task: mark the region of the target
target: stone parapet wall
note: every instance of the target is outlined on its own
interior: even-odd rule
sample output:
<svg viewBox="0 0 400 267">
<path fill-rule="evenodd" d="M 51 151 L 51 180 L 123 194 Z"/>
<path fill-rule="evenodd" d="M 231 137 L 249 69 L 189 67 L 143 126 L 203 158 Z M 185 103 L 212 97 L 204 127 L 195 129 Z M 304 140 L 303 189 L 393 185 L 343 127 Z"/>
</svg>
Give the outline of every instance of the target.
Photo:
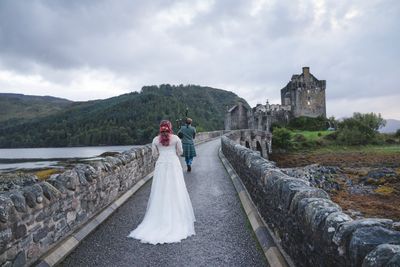
<svg viewBox="0 0 400 267">
<path fill-rule="evenodd" d="M 103 160 L 90 164 L 79 164 L 72 169 L 60 174 L 52 175 L 48 180 L 35 183 L 20 189 L 0 193 L 0 264 L 7 266 L 23 266 L 31 264 L 50 248 L 108 205 L 153 170 L 155 161 L 152 157 L 150 144 L 142 147 L 129 150 L 114 157 L 107 157 Z"/>
<path fill-rule="evenodd" d="M 400 232 L 392 229 L 392 220 L 386 219 L 375 219 L 371 218 L 358 220 L 354 220 L 342 212 L 341 207 L 331 201 L 329 196 L 325 191 L 311 186 L 306 181 L 285 175 L 274 163 L 263 158 L 258 153 L 239 144 L 242 133 L 232 132 L 222 137 L 221 141 L 223 153 L 242 180 L 259 212 L 283 248 L 291 257 L 297 266 L 400 266 Z"/>
<path fill-rule="evenodd" d="M 196 134 L 196 138 L 194 140 L 196 145 L 197 144 L 208 140 L 222 136 L 224 134 L 229 132 L 230 131 L 225 131 L 221 130 L 221 131 L 201 132 Z"/>
<path fill-rule="evenodd" d="M 38 181 L 14 190 L 0 192 L 0 266 L 26 266 L 35 262 L 38 258 L 65 238 L 114 201 L 144 177 L 152 172 L 154 168 L 155 160 L 152 156 L 150 144 L 132 149 L 113 157 L 107 157 L 103 160 L 86 164 L 79 164 L 61 174 L 55 174 L 45 181 Z M 222 135 L 223 131 L 198 133 L 196 143 L 204 142 Z"/>
</svg>

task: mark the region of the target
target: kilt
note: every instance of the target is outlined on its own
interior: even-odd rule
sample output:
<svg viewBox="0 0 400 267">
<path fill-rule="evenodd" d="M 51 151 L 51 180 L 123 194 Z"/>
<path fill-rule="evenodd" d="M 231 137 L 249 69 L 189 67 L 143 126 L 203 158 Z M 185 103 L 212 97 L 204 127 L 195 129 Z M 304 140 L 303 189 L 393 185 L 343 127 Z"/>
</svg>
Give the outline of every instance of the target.
<svg viewBox="0 0 400 267">
<path fill-rule="evenodd" d="M 182 143 L 183 152 L 183 156 L 186 157 L 194 157 L 196 156 L 196 152 L 194 144 L 184 143 Z"/>
</svg>

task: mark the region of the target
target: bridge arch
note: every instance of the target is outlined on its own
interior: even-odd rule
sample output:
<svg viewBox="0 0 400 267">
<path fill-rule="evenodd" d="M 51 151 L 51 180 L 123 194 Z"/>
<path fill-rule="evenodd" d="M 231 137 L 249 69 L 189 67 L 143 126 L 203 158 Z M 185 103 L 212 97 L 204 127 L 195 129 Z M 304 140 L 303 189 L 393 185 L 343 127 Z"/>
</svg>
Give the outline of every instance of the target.
<svg viewBox="0 0 400 267">
<path fill-rule="evenodd" d="M 251 148 L 250 145 L 249 141 L 246 140 L 245 143 L 245 147 L 250 149 Z"/>
<path fill-rule="evenodd" d="M 271 139 L 272 135 L 268 132 L 267 131 L 253 130 L 242 130 L 239 132 L 235 132 L 235 137 L 239 143 L 243 146 L 247 148 L 255 151 L 259 151 L 261 156 L 267 159 L 268 159 L 268 155 L 271 154 Z"/>
<path fill-rule="evenodd" d="M 260 143 L 260 141 L 256 141 L 256 150 L 259 151 L 261 156 L 264 157 L 264 155 L 262 147 Z"/>
</svg>

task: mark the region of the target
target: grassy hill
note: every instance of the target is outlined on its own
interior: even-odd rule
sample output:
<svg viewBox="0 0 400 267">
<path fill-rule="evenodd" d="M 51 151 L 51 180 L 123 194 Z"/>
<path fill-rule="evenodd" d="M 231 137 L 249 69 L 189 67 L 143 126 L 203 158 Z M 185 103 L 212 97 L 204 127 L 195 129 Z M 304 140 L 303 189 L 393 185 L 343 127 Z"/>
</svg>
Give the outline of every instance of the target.
<svg viewBox="0 0 400 267">
<path fill-rule="evenodd" d="M 64 109 L 73 103 L 73 102 L 65 99 L 48 96 L 35 96 L 19 94 L 5 93 L 0 93 L 0 123 L 12 119 L 27 119 L 44 116 L 60 111 Z"/>
<path fill-rule="evenodd" d="M 173 122 L 185 116 L 185 109 L 189 108 L 188 114 L 194 121 L 194 126 L 205 131 L 223 129 L 224 118 L 226 107 L 235 104 L 240 98 L 232 92 L 212 88 L 193 85 L 183 86 L 172 86 L 168 85 L 150 86 L 143 87 L 140 93 L 134 92 L 103 100 L 71 103 L 65 108 L 50 115 L 24 120 L 11 120 L 0 124 L 0 147 L 49 147 L 72 146 L 101 145 L 124 145 L 148 143 L 157 132 L 159 120 L 168 119 Z"/>
</svg>

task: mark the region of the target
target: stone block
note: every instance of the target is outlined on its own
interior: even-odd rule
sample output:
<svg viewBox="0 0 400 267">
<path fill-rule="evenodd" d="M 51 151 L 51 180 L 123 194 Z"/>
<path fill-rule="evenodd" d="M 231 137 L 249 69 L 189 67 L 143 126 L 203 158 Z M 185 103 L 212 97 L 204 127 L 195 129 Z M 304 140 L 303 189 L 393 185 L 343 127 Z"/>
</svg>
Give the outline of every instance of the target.
<svg viewBox="0 0 400 267">
<path fill-rule="evenodd" d="M 262 175 L 264 182 L 265 187 L 267 191 L 273 190 L 273 187 L 276 182 L 280 179 L 285 178 L 290 178 L 290 177 L 286 175 L 278 169 L 267 169 Z"/>
<path fill-rule="evenodd" d="M 298 179 L 292 178 L 284 178 L 277 180 L 275 184 L 274 183 L 274 188 L 276 188 L 275 193 L 276 191 L 275 195 L 277 196 L 277 200 L 278 200 L 285 210 L 289 210 L 291 202 L 295 194 L 302 191 L 305 191 L 309 185 L 309 183 Z"/>
<path fill-rule="evenodd" d="M 313 233 L 317 233 L 315 238 L 322 239 L 323 239 L 323 234 L 327 218 L 328 218 L 330 214 L 340 212 L 342 211 L 341 207 L 337 205 L 332 205 L 334 206 L 321 207 L 313 213 L 311 220 L 311 229 Z"/>
<path fill-rule="evenodd" d="M 364 258 L 362 266 L 365 267 L 392 266 L 400 266 L 400 245 L 382 244 L 378 246 L 373 250 Z"/>
<path fill-rule="evenodd" d="M 76 218 L 76 212 L 74 211 L 70 211 L 66 213 L 68 214 L 66 216 L 67 220 L 67 224 L 71 224 L 74 223 L 74 222 Z"/>
<path fill-rule="evenodd" d="M 333 236 L 332 241 L 336 244 L 341 255 L 346 253 L 352 236 L 354 231 L 363 228 L 370 228 L 375 226 L 386 227 L 390 228 L 393 220 L 385 219 L 378 219 L 368 218 L 366 219 L 356 220 L 343 223 Z"/>
<path fill-rule="evenodd" d="M 41 184 L 40 182 L 41 189 L 42 187 L 43 194 L 47 199 L 51 201 L 52 200 L 56 199 L 56 198 L 60 197 L 60 192 L 54 186 L 47 182 L 42 182 Z"/>
<path fill-rule="evenodd" d="M 5 255 L 6 253 L 6 259 L 10 261 L 14 260 L 17 255 L 19 252 L 19 251 L 17 246 L 12 246 L 6 251 Z"/>
<path fill-rule="evenodd" d="M 40 241 L 41 240 L 46 237 L 49 232 L 49 228 L 46 226 L 43 227 L 36 231 L 37 232 L 33 234 L 33 241 L 36 243 Z"/>
<path fill-rule="evenodd" d="M 371 227 L 365 227 L 356 229 L 353 234 L 349 245 L 348 252 L 352 266 L 359 266 L 362 264 L 365 257 L 380 244 L 395 244 L 400 245 L 400 232 L 390 230 L 385 228 L 381 226 L 373 226 Z M 383 251 L 382 248 L 380 251 L 382 256 Z M 386 247 L 387 252 L 388 247 Z"/>
<path fill-rule="evenodd" d="M 35 194 L 31 191 L 30 192 L 30 187 L 26 188 L 25 188 L 23 192 L 23 197 L 24 195 L 26 203 L 30 208 L 34 208 L 36 205 L 36 198 Z"/>
<path fill-rule="evenodd" d="M 8 222 L 12 207 L 13 207 L 13 203 L 9 197 L 5 195 L 0 195 L 0 222 L 5 223 L 7 223 Z"/>
<path fill-rule="evenodd" d="M 74 170 L 77 174 L 79 182 L 79 184 L 84 186 L 89 184 L 86 178 L 85 173 L 86 166 L 82 164 L 78 164 L 78 165 L 74 167 Z"/>
<path fill-rule="evenodd" d="M 81 183 L 79 183 L 79 178 L 77 172 L 73 169 L 74 170 L 70 170 L 66 171 L 58 176 L 57 179 L 59 181 L 63 184 L 66 189 L 73 191 L 75 191 L 77 186 Z"/>
<path fill-rule="evenodd" d="M 24 267 L 26 264 L 26 260 L 25 251 L 20 251 L 17 255 L 12 264 L 12 267 Z"/>
<path fill-rule="evenodd" d="M 10 228 L 7 228 L 7 229 L 0 231 L 0 254 L 2 254 L 6 249 L 10 242 L 12 238 L 12 232 Z"/>
<path fill-rule="evenodd" d="M 330 211 L 334 212 L 335 211 L 339 211 L 340 207 L 336 204 L 331 201 L 332 200 L 321 198 L 317 198 L 316 201 L 311 202 L 306 205 L 304 211 L 302 218 L 305 220 L 302 222 L 305 227 L 309 228 L 309 230 L 313 230 L 312 225 L 316 223 L 312 220 L 316 218 L 315 217 L 317 213 L 322 212 L 322 214 L 327 213 Z"/>
<path fill-rule="evenodd" d="M 294 195 L 290 204 L 290 210 L 289 208 L 290 213 L 294 214 L 297 211 L 299 203 L 304 199 L 313 198 L 319 198 L 330 199 L 328 193 L 321 189 L 309 187 L 307 189 L 301 190 Z"/>
<path fill-rule="evenodd" d="M 329 214 L 325 220 L 324 230 L 323 234 L 323 238 L 328 244 L 332 242 L 333 237 L 342 224 L 348 222 L 352 221 L 351 217 L 346 214 L 342 212 L 334 212 L 330 214 Z"/>
<path fill-rule="evenodd" d="M 59 175 L 57 175 L 56 178 L 52 178 L 52 177 L 47 180 L 53 187 L 57 189 L 57 191 L 61 194 L 66 194 L 68 190 L 67 189 L 64 184 L 61 180 L 57 179 Z"/>
<path fill-rule="evenodd" d="M 34 184 L 36 185 L 32 185 L 31 189 L 30 187 L 31 192 L 35 195 L 35 199 L 36 203 L 42 203 L 43 199 L 43 192 L 42 187 L 38 184 Z"/>
<path fill-rule="evenodd" d="M 21 192 L 19 191 L 14 191 L 10 193 L 10 198 L 12 201 L 15 208 L 18 212 L 26 212 L 27 210 L 27 208 L 25 198 Z"/>
<path fill-rule="evenodd" d="M 26 225 L 22 224 L 14 223 L 12 227 L 12 231 L 14 239 L 19 239 L 23 237 L 27 234 L 27 229 Z"/>
<path fill-rule="evenodd" d="M 35 259 L 39 257 L 41 253 L 40 248 L 38 244 L 31 244 L 28 249 L 27 252 L 27 258 L 30 259 Z"/>
</svg>

